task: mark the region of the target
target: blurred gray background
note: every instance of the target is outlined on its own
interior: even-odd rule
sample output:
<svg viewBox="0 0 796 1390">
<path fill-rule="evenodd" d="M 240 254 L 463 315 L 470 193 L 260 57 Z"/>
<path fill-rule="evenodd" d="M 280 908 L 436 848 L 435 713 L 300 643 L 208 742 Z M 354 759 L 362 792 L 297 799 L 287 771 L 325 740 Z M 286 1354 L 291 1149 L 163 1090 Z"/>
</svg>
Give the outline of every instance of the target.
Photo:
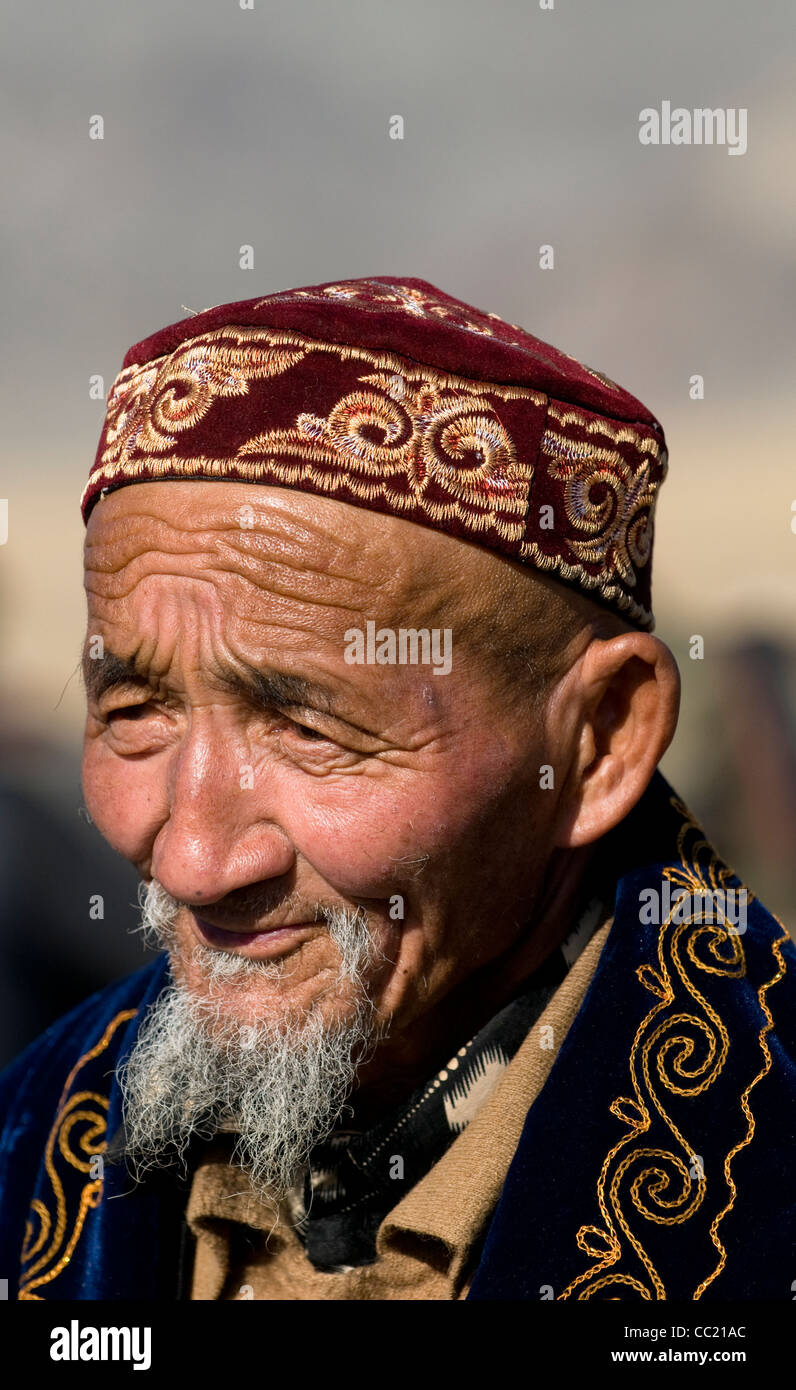
<svg viewBox="0 0 796 1390">
<path fill-rule="evenodd" d="M 683 723 L 662 769 L 703 819 L 720 851 L 773 910 L 793 920 L 796 807 L 795 514 L 793 253 L 796 242 L 796 18 L 791 0 L 763 3 L 558 0 L 550 11 L 531 0 L 422 0 L 272 4 L 242 10 L 236 0 L 79 0 L 69 4 L 5 4 L 2 74 L 4 449 L 0 495 L 9 499 L 9 542 L 0 548 L 0 893 L 0 1060 L 12 1055 L 67 1005 L 144 960 L 133 926 L 136 880 L 81 816 L 79 765 L 82 701 L 76 671 L 82 636 L 79 497 L 94 454 L 104 406 L 89 397 L 89 376 L 102 373 L 107 390 L 130 344 L 194 309 L 316 282 L 372 274 L 417 276 L 534 332 L 619 381 L 653 409 L 667 429 L 671 463 L 658 514 L 654 587 L 658 634 L 676 650 L 684 678 Z M 674 106 L 748 108 L 748 152 L 734 156 L 721 146 L 642 146 L 638 113 L 665 100 Z M 89 920 L 88 898 L 105 895 L 105 920 Z M 542 244 L 555 247 L 555 269 L 538 267 Z M 705 377 L 705 400 L 688 397 L 693 374 Z M 238 269 L 242 244 L 254 246 L 254 269 Z M 89 140 L 90 117 L 103 116 L 104 140 Z M 688 657 L 694 634 L 704 637 L 704 661 Z M 404 140 L 389 138 L 393 115 L 404 117 Z"/>
</svg>

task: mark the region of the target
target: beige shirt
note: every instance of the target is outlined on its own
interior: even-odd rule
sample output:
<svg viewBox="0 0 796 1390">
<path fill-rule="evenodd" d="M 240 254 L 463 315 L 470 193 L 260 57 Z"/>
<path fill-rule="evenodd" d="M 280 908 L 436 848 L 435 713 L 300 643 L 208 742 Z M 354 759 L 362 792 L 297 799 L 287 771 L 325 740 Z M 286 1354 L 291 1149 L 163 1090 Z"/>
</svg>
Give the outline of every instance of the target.
<svg viewBox="0 0 796 1390">
<path fill-rule="evenodd" d="M 310 1262 L 284 1208 L 278 1218 L 257 1199 L 241 1169 L 229 1164 L 230 1139 L 220 1139 L 196 1169 L 185 1215 L 197 1241 L 191 1297 L 195 1300 L 458 1300 L 466 1296 L 482 1238 L 498 1200 L 529 1109 L 542 1088 L 589 985 L 612 923 L 608 921 L 596 932 L 573 965 L 481 1108 L 430 1171 L 402 1198 L 382 1222 L 377 1234 L 377 1260 L 370 1265 L 334 1273 L 317 1272 Z"/>
</svg>

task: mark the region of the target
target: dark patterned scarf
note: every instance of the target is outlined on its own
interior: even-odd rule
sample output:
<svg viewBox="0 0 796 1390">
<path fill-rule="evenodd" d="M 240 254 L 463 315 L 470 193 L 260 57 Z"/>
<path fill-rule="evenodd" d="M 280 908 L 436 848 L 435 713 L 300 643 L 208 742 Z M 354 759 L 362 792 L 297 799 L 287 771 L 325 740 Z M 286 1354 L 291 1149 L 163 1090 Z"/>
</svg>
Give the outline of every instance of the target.
<svg viewBox="0 0 796 1390">
<path fill-rule="evenodd" d="M 601 898 L 592 898 L 574 930 L 510 1000 L 442 1068 L 385 1119 L 365 1131 L 340 1126 L 313 1150 L 303 1180 L 293 1191 L 288 1203 L 294 1226 L 314 1267 L 321 1272 L 338 1272 L 375 1262 L 377 1230 L 387 1214 L 433 1167 L 482 1106 L 605 914 Z"/>
</svg>

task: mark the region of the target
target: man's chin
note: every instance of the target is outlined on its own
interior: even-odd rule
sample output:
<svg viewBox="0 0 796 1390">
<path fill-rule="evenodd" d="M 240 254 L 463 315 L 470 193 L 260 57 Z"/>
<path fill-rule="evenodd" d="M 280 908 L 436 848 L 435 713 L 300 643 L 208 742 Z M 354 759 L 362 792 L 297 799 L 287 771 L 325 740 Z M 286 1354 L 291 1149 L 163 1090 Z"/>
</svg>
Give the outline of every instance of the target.
<svg viewBox="0 0 796 1390">
<path fill-rule="evenodd" d="M 134 1173 L 185 1157 L 193 1137 L 208 1139 L 221 1128 L 237 1135 L 235 1155 L 259 1193 L 285 1194 L 315 1143 L 331 1131 L 356 1084 L 359 1067 L 383 1035 L 362 979 L 345 979 L 338 973 L 303 981 L 301 991 L 285 991 L 285 981 L 233 964 L 176 955 L 172 963 L 173 982 L 161 993 L 143 1022 L 134 1047 L 119 1076 L 124 1098 L 128 1153 Z"/>
<path fill-rule="evenodd" d="M 297 976 L 289 958 L 255 962 L 234 953 L 195 947 L 186 952 L 173 948 L 169 953 L 172 973 L 176 983 L 195 1006 L 209 1032 L 218 1036 L 263 1023 L 275 1026 L 297 1027 L 311 1015 L 320 1013 L 326 1027 L 343 1026 L 353 1020 L 362 1006 L 363 990 L 348 980 L 340 981 L 336 970 L 326 969 L 309 976 Z"/>
</svg>

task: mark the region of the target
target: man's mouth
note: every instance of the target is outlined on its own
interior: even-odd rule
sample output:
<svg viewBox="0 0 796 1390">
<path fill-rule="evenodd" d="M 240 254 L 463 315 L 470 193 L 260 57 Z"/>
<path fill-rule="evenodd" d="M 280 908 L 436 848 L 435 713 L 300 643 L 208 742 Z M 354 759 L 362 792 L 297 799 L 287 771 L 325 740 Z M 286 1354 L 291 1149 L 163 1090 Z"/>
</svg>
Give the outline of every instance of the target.
<svg viewBox="0 0 796 1390">
<path fill-rule="evenodd" d="M 309 938 L 323 929 L 323 924 L 316 921 L 280 924 L 243 931 L 219 927 L 200 917 L 193 910 L 190 915 L 194 933 L 202 944 L 216 949 L 230 951 L 253 958 L 262 959 L 277 955 Z"/>
</svg>

